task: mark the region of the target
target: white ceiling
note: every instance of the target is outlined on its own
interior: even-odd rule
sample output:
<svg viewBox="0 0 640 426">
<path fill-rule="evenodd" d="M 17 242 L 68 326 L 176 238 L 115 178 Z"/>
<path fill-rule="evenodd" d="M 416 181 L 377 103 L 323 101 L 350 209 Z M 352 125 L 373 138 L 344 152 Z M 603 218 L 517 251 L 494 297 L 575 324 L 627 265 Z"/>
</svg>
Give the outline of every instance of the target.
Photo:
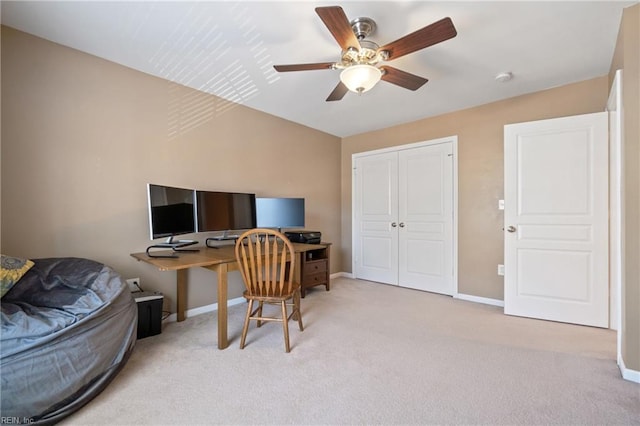
<svg viewBox="0 0 640 426">
<path fill-rule="evenodd" d="M 403 1 L 225 1 L 61 2 L 3 1 L 1 12 L 2 24 L 168 80 L 221 96 L 226 99 L 341 137 L 348 136 L 608 74 L 623 9 L 638 2 L 634 1 L 505 2 Z M 447 16 L 452 19 L 458 33 L 457 37 L 389 62 L 394 67 L 430 79 L 427 84 L 415 92 L 382 81 L 370 91 L 361 95 L 348 93 L 341 102 L 325 102 L 326 98 L 339 81 L 339 70 L 324 70 L 276 73 L 272 65 L 338 61 L 340 47 L 315 12 L 315 7 L 341 5 L 349 19 L 365 16 L 375 19 L 379 29 L 368 38 L 383 45 Z M 508 83 L 497 83 L 494 76 L 508 70 L 515 77 Z"/>
</svg>

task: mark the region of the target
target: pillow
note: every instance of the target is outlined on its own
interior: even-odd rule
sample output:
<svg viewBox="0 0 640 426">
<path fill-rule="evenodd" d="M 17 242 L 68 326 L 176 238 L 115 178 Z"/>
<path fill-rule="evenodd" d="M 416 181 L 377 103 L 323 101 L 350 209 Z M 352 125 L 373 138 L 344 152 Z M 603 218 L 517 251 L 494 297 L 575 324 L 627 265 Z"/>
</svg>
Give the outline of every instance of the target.
<svg viewBox="0 0 640 426">
<path fill-rule="evenodd" d="M 0 298 L 4 296 L 20 279 L 34 264 L 34 262 L 30 260 L 17 258 L 3 255 L 0 255 L 0 261 L 1 265 L 0 272 Z"/>
</svg>

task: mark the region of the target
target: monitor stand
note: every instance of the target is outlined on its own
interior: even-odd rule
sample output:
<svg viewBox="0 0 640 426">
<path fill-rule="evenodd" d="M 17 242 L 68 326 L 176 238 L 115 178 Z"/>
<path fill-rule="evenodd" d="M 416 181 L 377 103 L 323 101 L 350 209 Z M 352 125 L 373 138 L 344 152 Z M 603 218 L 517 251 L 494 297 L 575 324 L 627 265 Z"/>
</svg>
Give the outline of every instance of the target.
<svg viewBox="0 0 640 426">
<path fill-rule="evenodd" d="M 156 244 L 150 246 L 146 248 L 146 253 L 149 257 L 160 258 L 177 258 L 179 252 L 197 252 L 200 250 L 196 248 L 185 248 L 194 245 L 198 243 L 198 241 L 192 240 L 174 240 L 173 236 L 169 236 L 165 242 Z M 171 248 L 174 252 L 170 254 L 162 253 L 163 254 L 152 252 L 151 249 L 164 249 Z"/>
<path fill-rule="evenodd" d="M 207 247 L 216 249 L 220 248 L 218 247 L 220 246 L 210 245 L 210 241 L 224 241 L 231 240 L 235 241 L 241 236 L 237 234 L 230 234 L 228 230 L 223 232 L 223 234 L 218 236 L 207 238 L 205 242 Z"/>
</svg>

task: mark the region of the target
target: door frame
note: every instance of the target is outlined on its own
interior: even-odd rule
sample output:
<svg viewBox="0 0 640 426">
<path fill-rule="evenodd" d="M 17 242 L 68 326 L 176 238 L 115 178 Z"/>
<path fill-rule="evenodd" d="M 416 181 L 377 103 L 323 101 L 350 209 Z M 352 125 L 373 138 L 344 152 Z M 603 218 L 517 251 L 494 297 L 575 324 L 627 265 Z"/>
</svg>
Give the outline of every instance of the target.
<svg viewBox="0 0 640 426">
<path fill-rule="evenodd" d="M 356 201 L 356 192 L 355 163 L 356 159 L 372 155 L 393 152 L 397 152 L 422 147 L 440 144 L 451 143 L 453 155 L 452 168 L 453 177 L 452 188 L 453 205 L 452 212 L 453 216 L 452 221 L 453 228 L 452 237 L 452 265 L 453 293 L 452 295 L 455 299 L 458 295 L 458 135 L 453 135 L 446 137 L 412 143 L 356 153 L 352 154 L 351 168 L 352 172 L 351 178 L 352 182 L 351 200 L 352 250 L 352 263 L 351 267 L 353 278 L 357 278 L 356 271 L 355 256 L 353 256 L 357 242 L 356 233 L 356 217 L 355 213 Z"/>
<path fill-rule="evenodd" d="M 623 164 L 622 159 L 624 135 L 623 118 L 624 113 L 622 105 L 622 70 L 617 70 L 611 87 L 606 109 L 609 114 L 610 121 L 614 117 L 615 123 L 615 132 L 611 132 L 613 126 L 610 122 L 609 136 L 610 158 L 609 172 L 610 186 L 609 196 L 610 200 L 610 232 L 609 236 L 610 240 L 610 295 L 611 299 L 610 310 L 610 328 L 615 328 L 617 335 L 617 363 L 619 367 L 623 367 L 622 352 L 622 336 L 624 324 L 622 320 L 622 285 L 624 274 L 624 259 L 622 255 L 624 248 L 624 223 L 623 170 Z"/>
</svg>

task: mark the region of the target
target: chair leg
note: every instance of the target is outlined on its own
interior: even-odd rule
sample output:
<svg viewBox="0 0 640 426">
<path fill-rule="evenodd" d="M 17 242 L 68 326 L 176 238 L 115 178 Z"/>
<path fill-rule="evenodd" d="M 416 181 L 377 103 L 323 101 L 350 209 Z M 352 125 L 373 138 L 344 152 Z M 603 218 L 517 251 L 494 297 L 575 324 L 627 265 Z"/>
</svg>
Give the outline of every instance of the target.
<svg viewBox="0 0 640 426">
<path fill-rule="evenodd" d="M 263 313 L 263 301 L 259 301 L 259 309 L 257 313 L 258 315 L 258 317 L 262 317 Z M 258 328 L 262 326 L 263 322 L 264 321 L 258 320 L 257 321 L 257 326 Z"/>
<path fill-rule="evenodd" d="M 252 311 L 253 305 L 254 300 L 249 300 L 244 324 L 241 339 L 240 345 L 240 349 L 244 349 L 246 337 L 250 320 L 250 316 Z"/>
<path fill-rule="evenodd" d="M 294 308 L 296 312 L 296 315 L 300 331 L 303 331 L 304 329 L 302 321 L 301 312 L 301 307 L 300 309 L 301 304 L 300 297 L 300 291 L 297 291 L 294 295 Z"/>
<path fill-rule="evenodd" d="M 289 336 L 288 323 L 288 319 L 286 305 L 286 301 L 283 300 L 281 303 L 282 311 L 282 320 L 284 333 L 285 343 L 285 348 L 287 353 L 291 352 L 290 351 Z"/>
</svg>

